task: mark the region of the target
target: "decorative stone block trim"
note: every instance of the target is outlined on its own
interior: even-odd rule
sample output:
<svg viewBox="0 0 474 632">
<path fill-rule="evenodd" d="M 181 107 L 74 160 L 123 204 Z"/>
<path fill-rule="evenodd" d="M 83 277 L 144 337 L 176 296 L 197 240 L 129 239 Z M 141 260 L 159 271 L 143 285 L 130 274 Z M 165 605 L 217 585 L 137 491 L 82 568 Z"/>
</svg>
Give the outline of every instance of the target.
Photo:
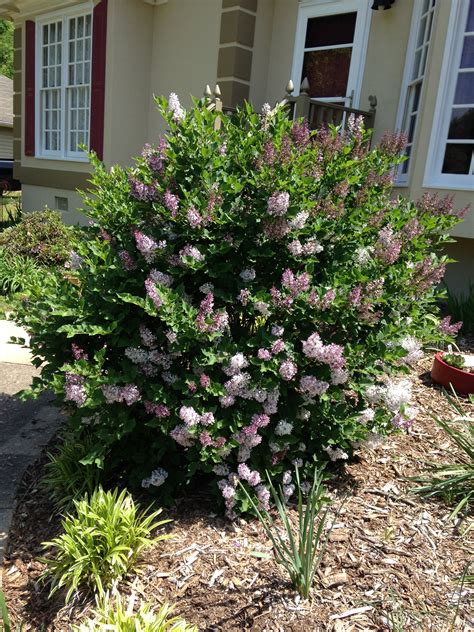
<svg viewBox="0 0 474 632">
<path fill-rule="evenodd" d="M 249 96 L 256 15 L 258 4 L 258 0 L 222 0 L 222 10 L 220 36 L 220 46 L 218 60 L 218 75 L 217 80 L 222 91 L 222 99 L 225 107 L 233 107 L 247 99 Z"/>
</svg>

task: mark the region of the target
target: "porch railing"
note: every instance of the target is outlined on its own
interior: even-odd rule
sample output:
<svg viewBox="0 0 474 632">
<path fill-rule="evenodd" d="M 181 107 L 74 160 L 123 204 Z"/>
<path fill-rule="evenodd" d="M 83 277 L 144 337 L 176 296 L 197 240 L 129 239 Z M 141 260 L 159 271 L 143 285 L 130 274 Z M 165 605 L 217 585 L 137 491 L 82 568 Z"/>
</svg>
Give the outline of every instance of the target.
<svg viewBox="0 0 474 632">
<path fill-rule="evenodd" d="M 376 115 L 377 98 L 374 96 L 369 96 L 369 110 L 363 110 L 342 105 L 318 100 L 310 97 L 309 92 L 310 85 L 306 77 L 302 83 L 300 88 L 300 92 L 298 96 L 293 96 L 294 88 L 293 82 L 290 80 L 287 86 L 285 100 L 290 104 L 290 117 L 295 118 L 305 117 L 308 121 L 311 129 L 317 129 L 325 125 L 332 124 L 344 128 L 350 115 L 363 118 L 366 129 L 373 129 Z"/>
<path fill-rule="evenodd" d="M 289 105 L 289 115 L 291 119 L 303 117 L 307 119 L 311 129 L 317 129 L 332 124 L 344 129 L 350 116 L 363 117 L 365 129 L 373 129 L 375 120 L 377 101 L 376 96 L 369 96 L 369 110 L 358 109 L 314 99 L 309 96 L 309 81 L 305 78 L 301 84 L 299 96 L 292 96 L 295 88 L 291 79 L 286 88 L 286 95 L 282 102 Z M 236 108 L 223 105 L 220 88 L 217 84 L 213 93 L 207 85 L 204 94 L 208 102 L 208 108 L 224 114 L 231 114 Z M 215 121 L 216 130 L 220 128 L 221 124 L 220 116 Z"/>
</svg>

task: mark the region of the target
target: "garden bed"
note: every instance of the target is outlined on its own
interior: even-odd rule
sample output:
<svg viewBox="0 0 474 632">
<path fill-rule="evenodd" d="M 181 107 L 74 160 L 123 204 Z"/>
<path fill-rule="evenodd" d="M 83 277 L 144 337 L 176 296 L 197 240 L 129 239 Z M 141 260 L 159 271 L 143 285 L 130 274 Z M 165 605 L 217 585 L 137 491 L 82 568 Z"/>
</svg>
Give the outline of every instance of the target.
<svg viewBox="0 0 474 632">
<path fill-rule="evenodd" d="M 425 461 L 447 462 L 454 451 L 449 440 L 430 418 L 430 409 L 447 418 L 453 417 L 445 399 L 429 378 L 431 357 L 419 363 L 412 375 L 414 403 L 423 411 L 409 434 L 402 434 L 381 445 L 359 453 L 357 459 L 342 469 L 329 487 L 338 499 L 348 496 L 332 534 L 311 604 L 298 600 L 281 570 L 267 554 L 272 552 L 259 524 L 241 520 L 233 524 L 216 515 L 211 499 L 196 496 L 178 500 L 174 508 L 163 513 L 174 520 L 169 529 L 174 540 L 161 543 L 147 555 L 140 575 L 122 587 L 124 593 L 133 592 L 157 604 L 166 601 L 176 604 L 176 612 L 203 630 L 305 631 L 310 630 L 390 630 L 388 622 L 399 622 L 401 629 L 448 629 L 460 604 L 454 629 L 472 629 L 474 593 L 471 585 L 465 584 L 460 595 L 458 578 L 462 573 L 474 544 L 474 530 L 462 537 L 459 529 L 448 520 L 449 508 L 435 500 L 428 502 L 407 492 L 413 484 L 402 479 L 420 473 Z M 28 470 L 18 497 L 18 506 L 11 531 L 2 580 L 4 591 L 14 619 L 26 621 L 28 630 L 66 631 L 90 610 L 89 601 L 64 607 L 60 596 L 48 600 L 46 591 L 35 582 L 43 567 L 36 559 L 41 553 L 41 542 L 55 536 L 59 524 L 48 498 L 37 488 L 45 459 Z M 474 405 L 466 403 L 466 410 L 474 411 Z"/>
</svg>

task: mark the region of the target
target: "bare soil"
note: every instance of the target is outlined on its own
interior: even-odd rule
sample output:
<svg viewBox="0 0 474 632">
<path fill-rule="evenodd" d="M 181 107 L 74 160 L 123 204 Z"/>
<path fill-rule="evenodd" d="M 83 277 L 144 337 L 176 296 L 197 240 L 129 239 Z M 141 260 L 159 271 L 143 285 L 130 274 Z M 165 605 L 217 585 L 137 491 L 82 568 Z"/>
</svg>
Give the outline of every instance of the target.
<svg viewBox="0 0 474 632">
<path fill-rule="evenodd" d="M 163 513 L 173 519 L 170 529 L 174 539 L 159 544 L 146 554 L 138 574 L 120 587 L 121 591 L 160 604 L 166 601 L 176 604 L 176 612 L 204 631 L 251 630 L 258 632 L 409 630 L 437 631 L 474 630 L 474 585 L 458 581 L 474 551 L 474 527 L 468 534 L 464 532 L 474 517 L 468 516 L 455 523 L 449 520 L 450 509 L 439 500 L 425 500 L 409 491 L 415 484 L 405 479 L 423 472 L 427 462 L 451 462 L 456 456 L 455 447 L 432 419 L 432 413 L 449 420 L 453 414 L 440 390 L 432 384 L 429 375 L 431 359 L 421 361 L 411 376 L 415 403 L 422 412 L 411 431 L 392 437 L 374 449 L 362 449 L 353 461 L 342 468 L 329 485 L 336 504 L 347 498 L 332 533 L 312 598 L 306 603 L 297 597 L 282 569 L 274 562 L 271 547 L 258 522 L 242 520 L 230 523 L 217 514 L 210 498 L 197 496 L 180 499 L 173 509 Z M 25 621 L 25 630 L 66 631 L 90 612 L 92 601 L 86 596 L 65 608 L 60 595 L 48 600 L 48 591 L 36 581 L 44 567 L 36 560 L 42 551 L 41 542 L 49 540 L 59 531 L 59 520 L 48 499 L 38 486 L 45 457 L 26 473 L 19 495 L 1 581 L 14 621 Z M 465 411 L 474 416 L 474 405 L 464 400 Z"/>
</svg>

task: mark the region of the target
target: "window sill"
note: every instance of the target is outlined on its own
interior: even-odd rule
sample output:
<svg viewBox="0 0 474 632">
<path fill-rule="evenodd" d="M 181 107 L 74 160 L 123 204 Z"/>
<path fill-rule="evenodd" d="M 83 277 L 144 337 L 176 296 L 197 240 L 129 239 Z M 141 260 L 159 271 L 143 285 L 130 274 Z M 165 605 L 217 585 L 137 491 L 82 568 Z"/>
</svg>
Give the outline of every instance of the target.
<svg viewBox="0 0 474 632">
<path fill-rule="evenodd" d="M 31 157 L 38 160 L 73 163 L 77 163 L 86 164 L 90 162 L 87 156 L 83 158 L 79 157 L 75 157 L 53 156 L 36 155 Z"/>
<path fill-rule="evenodd" d="M 474 191 L 474 177 L 471 177 L 471 183 L 467 182 L 454 182 L 448 179 L 446 181 L 442 178 L 424 178 L 422 185 L 425 188 L 441 189 L 463 191 Z"/>
</svg>

